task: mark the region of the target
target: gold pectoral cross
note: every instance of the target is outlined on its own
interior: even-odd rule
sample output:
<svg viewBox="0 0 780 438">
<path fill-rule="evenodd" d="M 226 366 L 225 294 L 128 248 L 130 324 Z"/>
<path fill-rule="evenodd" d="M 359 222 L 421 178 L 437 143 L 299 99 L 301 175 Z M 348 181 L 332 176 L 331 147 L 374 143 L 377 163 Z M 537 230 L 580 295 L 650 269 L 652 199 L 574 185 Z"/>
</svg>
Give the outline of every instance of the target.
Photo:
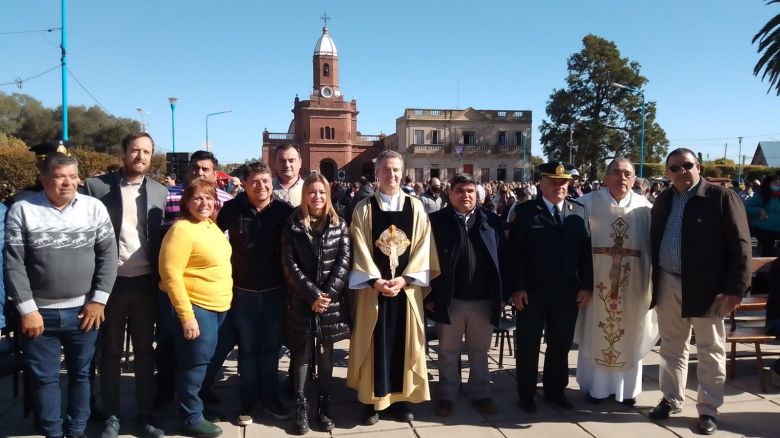
<svg viewBox="0 0 780 438">
<path fill-rule="evenodd" d="M 405 253 L 411 243 L 404 231 L 399 229 L 394 225 L 390 225 L 390 227 L 381 233 L 379 237 L 375 242 L 376 247 L 380 249 L 389 259 L 389 265 L 391 273 L 391 278 L 395 278 L 395 272 L 399 265 L 399 257 Z"/>
</svg>

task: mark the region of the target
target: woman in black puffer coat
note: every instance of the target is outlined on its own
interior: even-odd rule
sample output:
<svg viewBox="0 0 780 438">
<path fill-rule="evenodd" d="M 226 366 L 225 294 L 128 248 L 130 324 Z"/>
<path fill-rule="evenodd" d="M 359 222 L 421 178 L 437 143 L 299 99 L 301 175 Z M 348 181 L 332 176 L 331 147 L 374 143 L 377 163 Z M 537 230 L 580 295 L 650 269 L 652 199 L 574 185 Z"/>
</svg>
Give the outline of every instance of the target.
<svg viewBox="0 0 780 438">
<path fill-rule="evenodd" d="M 322 175 L 314 174 L 305 179 L 302 189 L 303 199 L 300 207 L 292 213 L 282 233 L 282 265 L 288 289 L 287 309 L 282 328 L 283 342 L 290 348 L 294 365 L 294 383 L 297 401 L 296 430 L 298 434 L 305 434 L 308 430 L 308 406 L 305 396 L 305 384 L 308 377 L 315 337 L 317 338 L 318 392 L 317 420 L 323 430 L 330 431 L 335 426 L 329 414 L 330 396 L 329 386 L 332 377 L 333 361 L 333 343 L 350 337 L 349 311 L 343 294 L 350 264 L 350 247 L 349 230 L 344 220 L 338 217 L 330 199 L 330 190 L 328 182 Z"/>
</svg>

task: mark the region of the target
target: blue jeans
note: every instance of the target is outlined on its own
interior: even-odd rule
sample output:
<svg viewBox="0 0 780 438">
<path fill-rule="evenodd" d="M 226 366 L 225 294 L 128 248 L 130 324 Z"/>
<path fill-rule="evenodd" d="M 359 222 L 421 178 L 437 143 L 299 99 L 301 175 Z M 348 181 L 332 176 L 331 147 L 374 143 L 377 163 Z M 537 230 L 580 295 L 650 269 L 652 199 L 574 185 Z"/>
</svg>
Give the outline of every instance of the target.
<svg viewBox="0 0 780 438">
<path fill-rule="evenodd" d="M 199 394 L 206 371 L 216 348 L 219 328 L 223 322 L 226 312 L 218 312 L 207 310 L 196 305 L 191 305 L 200 330 L 200 336 L 193 340 L 185 340 L 181 323 L 177 318 L 178 323 L 173 324 L 177 356 L 176 381 L 176 389 L 185 426 L 193 426 L 203 421 L 203 412 L 204 406 Z"/>
<path fill-rule="evenodd" d="M 219 329 L 217 345 L 213 356 L 206 373 L 202 386 L 204 390 L 209 389 L 212 387 L 218 373 L 222 368 L 223 364 L 230 352 L 232 352 L 237 342 L 237 337 L 235 325 L 234 311 L 234 307 L 231 303 L 231 309 L 226 312 L 225 318 Z"/>
<path fill-rule="evenodd" d="M 261 401 L 276 400 L 278 396 L 278 371 L 279 351 L 281 347 L 281 326 L 284 312 L 286 288 L 280 287 L 275 289 L 259 292 L 250 292 L 236 291 L 235 323 L 239 341 L 239 372 L 241 376 L 241 397 L 243 403 L 250 404 L 256 402 L 259 390 Z"/>
<path fill-rule="evenodd" d="M 32 377 L 32 385 L 35 401 L 35 408 L 41 430 L 45 436 L 63 436 L 63 423 L 61 413 L 61 395 L 59 383 L 59 375 L 61 360 L 61 347 L 63 348 L 68 377 L 68 401 L 69 433 L 74 434 L 84 433 L 90 414 L 90 368 L 95 349 L 98 331 L 92 330 L 86 333 L 79 328 L 81 321 L 77 317 L 82 308 L 77 307 L 65 309 L 39 309 L 44 325 L 44 331 L 42 335 L 34 338 L 24 337 L 24 352 L 27 364 Z"/>
</svg>

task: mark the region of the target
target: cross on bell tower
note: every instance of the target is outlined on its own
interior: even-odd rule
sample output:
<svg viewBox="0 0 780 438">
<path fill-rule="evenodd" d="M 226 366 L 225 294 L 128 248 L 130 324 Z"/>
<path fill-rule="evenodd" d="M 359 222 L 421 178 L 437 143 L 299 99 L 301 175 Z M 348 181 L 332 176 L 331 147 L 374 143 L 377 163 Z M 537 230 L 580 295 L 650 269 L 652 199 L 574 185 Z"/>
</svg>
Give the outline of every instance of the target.
<svg viewBox="0 0 780 438">
<path fill-rule="evenodd" d="M 324 27 L 327 27 L 327 21 L 331 19 L 332 18 L 328 16 L 326 12 L 325 11 L 321 17 L 320 17 L 324 22 Z"/>
</svg>

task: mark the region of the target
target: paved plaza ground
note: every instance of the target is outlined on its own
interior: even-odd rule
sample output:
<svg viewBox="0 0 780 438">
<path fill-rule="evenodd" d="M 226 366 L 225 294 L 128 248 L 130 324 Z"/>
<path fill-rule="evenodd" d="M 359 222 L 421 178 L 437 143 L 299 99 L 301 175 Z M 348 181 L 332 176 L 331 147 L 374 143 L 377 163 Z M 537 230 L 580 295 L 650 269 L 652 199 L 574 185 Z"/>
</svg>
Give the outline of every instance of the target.
<svg viewBox="0 0 780 438">
<path fill-rule="evenodd" d="M 538 412 L 530 416 L 519 409 L 515 386 L 514 359 L 505 352 L 503 369 L 499 368 L 499 347 L 492 348 L 490 354 L 492 390 L 500 412 L 495 416 L 483 416 L 472 407 L 464 393 L 460 395 L 451 418 L 441 419 L 433 413 L 434 404 L 430 402 L 413 406 L 415 420 L 409 423 L 398 422 L 390 415 L 381 414 L 379 423 L 370 427 L 359 424 L 363 406 L 356 401 L 355 393 L 345 388 L 347 342 L 337 343 L 333 409 L 333 416 L 337 427 L 330 433 L 319 432 L 313 429 L 307 437 L 356 435 L 374 438 L 391 437 L 395 438 L 514 437 L 602 437 L 639 438 L 686 437 L 696 435 L 696 411 L 695 360 L 691 361 L 686 404 L 682 413 L 662 422 L 654 422 L 647 417 L 648 411 L 662 398 L 658 386 L 659 355 L 657 347 L 646 356 L 644 364 L 644 390 L 633 409 L 610 400 L 598 405 L 589 404 L 578 390 L 574 374 L 578 352 L 572 351 L 569 356 L 570 380 L 567 396 L 576 406 L 573 411 L 561 411 L 538 398 Z M 736 379 L 727 381 L 725 403 L 720 411 L 718 436 L 780 437 L 780 389 L 770 383 L 767 392 L 760 391 L 754 358 L 738 359 Z M 216 393 L 223 399 L 217 410 L 225 420 L 218 422 L 227 438 L 290 436 L 293 431 L 293 420 L 279 422 L 258 409 L 254 424 L 243 428 L 234 424 L 239 406 L 237 366 L 234 351 L 226 362 L 224 375 L 216 387 Z M 31 418 L 24 418 L 21 398 L 11 398 L 11 377 L 0 378 L 0 436 L 35 436 Z M 133 379 L 130 373 L 123 378 L 122 423 L 122 434 L 131 434 L 134 415 Z M 157 414 L 165 430 L 172 436 L 178 432 L 177 408 L 172 404 Z M 431 344 L 428 366 L 434 395 L 438 378 L 436 366 L 436 341 Z M 769 355 L 766 366 L 780 355 L 780 344 L 763 346 Z M 102 430 L 101 422 L 91 422 L 88 431 L 88 437 L 99 437 Z M 280 373 L 286 380 L 288 360 L 286 355 L 280 362 Z M 294 398 L 287 396 L 282 401 L 293 411 Z M 463 379 L 467 378 L 468 358 L 463 356 Z M 753 346 L 740 345 L 740 350 L 749 351 Z"/>
</svg>

